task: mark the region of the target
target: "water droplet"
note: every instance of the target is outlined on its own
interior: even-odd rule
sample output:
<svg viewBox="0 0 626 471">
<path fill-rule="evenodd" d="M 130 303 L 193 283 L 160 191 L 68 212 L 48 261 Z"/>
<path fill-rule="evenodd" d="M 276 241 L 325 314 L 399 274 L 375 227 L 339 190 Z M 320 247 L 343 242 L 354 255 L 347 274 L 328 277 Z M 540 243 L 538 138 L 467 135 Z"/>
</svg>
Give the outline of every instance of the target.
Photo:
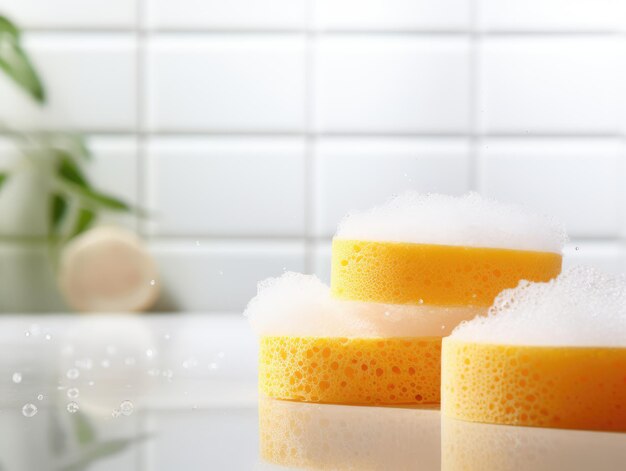
<svg viewBox="0 0 626 471">
<path fill-rule="evenodd" d="M 67 397 L 71 399 L 77 399 L 79 396 L 79 390 L 76 388 L 71 388 L 67 390 Z"/>
<path fill-rule="evenodd" d="M 31 332 L 27 330 L 25 333 L 26 338 L 27 337 L 30 337 L 31 333 Z"/>
<path fill-rule="evenodd" d="M 89 387 L 90 386 L 92 386 L 96 383 L 92 380 L 88 382 Z"/>
<path fill-rule="evenodd" d="M 119 409 L 113 409 L 111 413 L 111 415 L 113 418 L 117 418 L 119 417 L 121 413 Z"/>
<path fill-rule="evenodd" d="M 384 314 L 385 317 L 390 317 L 391 313 L 389 311 L 385 311 Z"/>
<path fill-rule="evenodd" d="M 26 417 L 30 418 L 37 414 L 38 410 L 37 406 L 31 403 L 28 403 L 23 406 L 22 410 L 22 414 Z"/>
<path fill-rule="evenodd" d="M 44 395 L 43 394 L 39 394 L 37 397 L 38 400 L 41 401 L 44 399 Z"/>
<path fill-rule="evenodd" d="M 441 330 L 445 330 L 446 326 L 444 325 L 442 325 L 441 328 Z"/>
<path fill-rule="evenodd" d="M 418 301 L 418 305 L 419 303 L 420 305 L 424 303 L 424 300 L 420 298 Z"/>
<path fill-rule="evenodd" d="M 124 400 L 126 401 L 121 402 L 119 408 L 122 414 L 126 416 L 128 416 L 132 414 L 134 409 L 134 406 L 132 402 L 128 400 Z"/>
<path fill-rule="evenodd" d="M 73 402 L 69 402 L 66 407 L 67 411 L 72 414 L 76 413 L 79 409 L 79 405 L 76 402 L 72 401 Z"/>
<path fill-rule="evenodd" d="M 136 362 L 135 358 L 133 357 L 126 357 L 124 361 L 125 365 L 130 366 L 134 365 Z"/>
<path fill-rule="evenodd" d="M 12 381 L 17 384 L 21 383 L 22 379 L 22 374 L 19 372 L 14 372 L 12 376 Z"/>
<path fill-rule="evenodd" d="M 576 251 L 579 251 L 579 247 L 577 245 L 575 248 Z"/>
<path fill-rule="evenodd" d="M 71 380 L 77 379 L 80 375 L 80 374 L 79 370 L 75 368 L 72 368 L 68 370 L 66 374 L 67 378 Z"/>
<path fill-rule="evenodd" d="M 45 336 L 45 340 L 51 340 L 52 338 L 51 334 L 46 334 Z"/>
<path fill-rule="evenodd" d="M 156 280 L 152 279 L 154 280 L 150 280 L 150 284 L 151 286 L 155 286 L 156 284 Z"/>
<path fill-rule="evenodd" d="M 213 362 L 209 364 L 209 369 L 214 370 L 215 370 L 219 367 L 218 366 L 216 362 Z"/>
<path fill-rule="evenodd" d="M 166 340 L 170 340 L 171 339 L 171 335 L 169 333 L 165 333 L 167 334 L 164 334 L 163 338 Z"/>
<path fill-rule="evenodd" d="M 151 349 L 147 349 L 145 353 L 147 357 L 151 358 L 152 357 L 154 356 L 155 352 Z"/>
<path fill-rule="evenodd" d="M 101 364 L 102 368 L 109 368 L 110 366 L 110 361 L 107 359 L 105 359 L 101 361 Z"/>
</svg>

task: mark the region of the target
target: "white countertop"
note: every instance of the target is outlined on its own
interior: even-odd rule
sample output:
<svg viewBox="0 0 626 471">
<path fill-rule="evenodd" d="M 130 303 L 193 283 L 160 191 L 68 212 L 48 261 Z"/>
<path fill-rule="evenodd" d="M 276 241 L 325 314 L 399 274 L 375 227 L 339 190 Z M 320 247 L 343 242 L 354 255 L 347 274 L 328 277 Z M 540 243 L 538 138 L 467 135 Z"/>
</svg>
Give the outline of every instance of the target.
<svg viewBox="0 0 626 471">
<path fill-rule="evenodd" d="M 261 400 L 260 408 L 257 399 L 256 362 L 256 340 L 242 315 L 171 315 L 128 316 L 24 315 L 0 316 L 0 470 L 45 470 L 210 470 L 290 469 L 418 470 L 422 471 L 476 469 L 483 471 L 522 470 L 623 470 L 626 459 L 626 434 L 561 430 L 476 424 L 441 418 L 437 409 L 338 406 Z M 278 460 L 267 464 L 259 454 L 269 438 L 289 451 Z M 38 411 L 30 418 L 21 411 L 25 405 L 35 405 Z M 129 416 L 122 414 L 120 405 L 127 400 L 132 406 Z M 75 401 L 80 410 L 72 415 L 66 407 Z"/>
</svg>

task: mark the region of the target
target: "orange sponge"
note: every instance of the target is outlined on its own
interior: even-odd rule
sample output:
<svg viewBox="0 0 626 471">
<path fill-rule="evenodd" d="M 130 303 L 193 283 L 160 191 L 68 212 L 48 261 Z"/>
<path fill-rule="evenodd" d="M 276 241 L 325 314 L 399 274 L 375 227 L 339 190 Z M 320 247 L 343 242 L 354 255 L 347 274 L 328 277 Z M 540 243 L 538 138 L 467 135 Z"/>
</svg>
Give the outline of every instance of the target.
<svg viewBox="0 0 626 471">
<path fill-rule="evenodd" d="M 440 399 L 440 381 L 441 337 L 400 338 L 347 338 L 281 336 L 263 336 L 260 340 L 259 367 L 259 386 L 262 393 L 272 398 L 311 402 L 347 404 L 395 404 L 438 403 Z"/>
<path fill-rule="evenodd" d="M 562 256 L 558 253 L 519 250 L 392 242 L 379 242 L 334 238 L 332 248 L 332 264 L 331 291 L 333 296 L 340 299 L 396 304 L 417 304 L 465 306 L 487 306 L 492 303 L 496 295 L 504 289 L 516 286 L 520 280 L 548 281 L 561 272 Z"/>
<path fill-rule="evenodd" d="M 443 340 L 442 363 L 442 413 L 448 417 L 479 422 L 573 429 L 616 431 L 626 431 L 626 348 L 500 345 L 462 341 L 447 337 Z"/>
</svg>

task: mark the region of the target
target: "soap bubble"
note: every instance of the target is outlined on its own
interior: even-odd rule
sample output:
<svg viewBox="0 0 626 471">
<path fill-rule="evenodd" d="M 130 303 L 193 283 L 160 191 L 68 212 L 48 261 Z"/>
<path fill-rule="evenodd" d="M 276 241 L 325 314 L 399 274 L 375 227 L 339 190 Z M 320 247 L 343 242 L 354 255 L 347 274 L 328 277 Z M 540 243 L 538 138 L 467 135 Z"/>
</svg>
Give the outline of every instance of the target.
<svg viewBox="0 0 626 471">
<path fill-rule="evenodd" d="M 245 312 L 255 332 L 259 335 L 287 335 L 353 337 L 443 336 L 448 334 L 454 326 L 463 320 L 472 318 L 479 313 L 484 313 L 484 308 L 468 307 L 445 307 L 422 305 L 399 305 L 345 301 L 333 299 L 330 295 L 330 288 L 314 276 L 288 272 L 277 278 L 270 278 L 259 283 L 257 296 L 250 301 Z M 445 330 L 440 329 L 442 324 L 450 327 Z"/>
<path fill-rule="evenodd" d="M 67 390 L 67 397 L 71 399 L 77 399 L 79 396 L 79 390 L 76 388 L 71 388 Z"/>
<path fill-rule="evenodd" d="M 369 210 L 350 213 L 340 223 L 336 237 L 346 239 L 423 243 L 477 247 L 485 247 L 543 251 L 560 253 L 566 240 L 564 226 L 548 217 L 539 215 L 519 206 L 507 205 L 482 197 L 475 193 L 469 193 L 461 197 L 436 194 L 420 194 L 416 192 L 408 192 Z"/>
<path fill-rule="evenodd" d="M 130 416 L 133 412 L 134 408 L 134 404 L 129 400 L 125 400 L 120 403 L 119 409 L 122 414 L 126 416 Z"/>
<path fill-rule="evenodd" d="M 72 401 L 73 402 L 69 402 L 66 407 L 67 411 L 72 414 L 76 413 L 79 409 L 79 405 L 76 402 Z"/>
<path fill-rule="evenodd" d="M 22 379 L 22 374 L 19 372 L 14 372 L 12 376 L 12 381 L 17 384 L 21 383 Z"/>
<path fill-rule="evenodd" d="M 38 410 L 37 406 L 31 403 L 28 403 L 23 406 L 22 410 L 22 414 L 26 417 L 30 418 L 37 414 Z"/>
<path fill-rule="evenodd" d="M 67 370 L 66 375 L 68 379 L 72 380 L 77 379 L 80 375 L 80 373 L 78 369 L 74 368 L 71 368 Z"/>
<path fill-rule="evenodd" d="M 626 276 L 605 274 L 588 267 L 573 267 L 547 283 L 532 283 L 524 280 L 515 288 L 503 291 L 495 300 L 486 317 L 480 317 L 460 324 L 450 337 L 460 340 L 504 344 L 566 346 L 601 346 L 626 347 Z"/>
</svg>

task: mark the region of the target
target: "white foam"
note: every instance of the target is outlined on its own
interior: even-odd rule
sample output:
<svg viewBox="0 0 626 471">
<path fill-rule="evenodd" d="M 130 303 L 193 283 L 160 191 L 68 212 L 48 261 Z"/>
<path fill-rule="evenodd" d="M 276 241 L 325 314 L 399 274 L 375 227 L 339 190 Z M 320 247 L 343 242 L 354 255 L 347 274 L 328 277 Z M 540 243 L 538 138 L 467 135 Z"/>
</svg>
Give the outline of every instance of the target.
<svg viewBox="0 0 626 471">
<path fill-rule="evenodd" d="M 349 213 L 340 224 L 335 237 L 346 239 L 420 243 L 531 250 L 561 253 L 566 237 L 564 226 L 551 218 L 534 213 L 522 207 L 504 204 L 483 197 L 473 192 L 460 197 L 437 194 L 422 194 L 414 192 L 409 192 L 391 199 L 384 204 L 366 211 Z"/>
<path fill-rule="evenodd" d="M 456 308 L 425 306 L 392 305 L 338 300 L 331 298 L 329 287 L 314 276 L 289 272 L 278 278 L 270 278 L 259 283 L 257 296 L 251 300 L 246 309 L 245 313 L 257 335 L 275 335 L 370 338 L 375 337 L 439 337 L 447 335 L 462 320 L 471 318 L 480 312 L 480 308 Z"/>
<path fill-rule="evenodd" d="M 501 344 L 557 346 L 601 346 L 626 347 L 626 275 L 608 275 L 588 267 L 574 267 L 548 283 L 534 283 L 523 281 L 515 288 L 503 291 L 496 299 L 488 315 L 464 322 L 453 331 L 451 338 L 467 341 Z"/>
</svg>

